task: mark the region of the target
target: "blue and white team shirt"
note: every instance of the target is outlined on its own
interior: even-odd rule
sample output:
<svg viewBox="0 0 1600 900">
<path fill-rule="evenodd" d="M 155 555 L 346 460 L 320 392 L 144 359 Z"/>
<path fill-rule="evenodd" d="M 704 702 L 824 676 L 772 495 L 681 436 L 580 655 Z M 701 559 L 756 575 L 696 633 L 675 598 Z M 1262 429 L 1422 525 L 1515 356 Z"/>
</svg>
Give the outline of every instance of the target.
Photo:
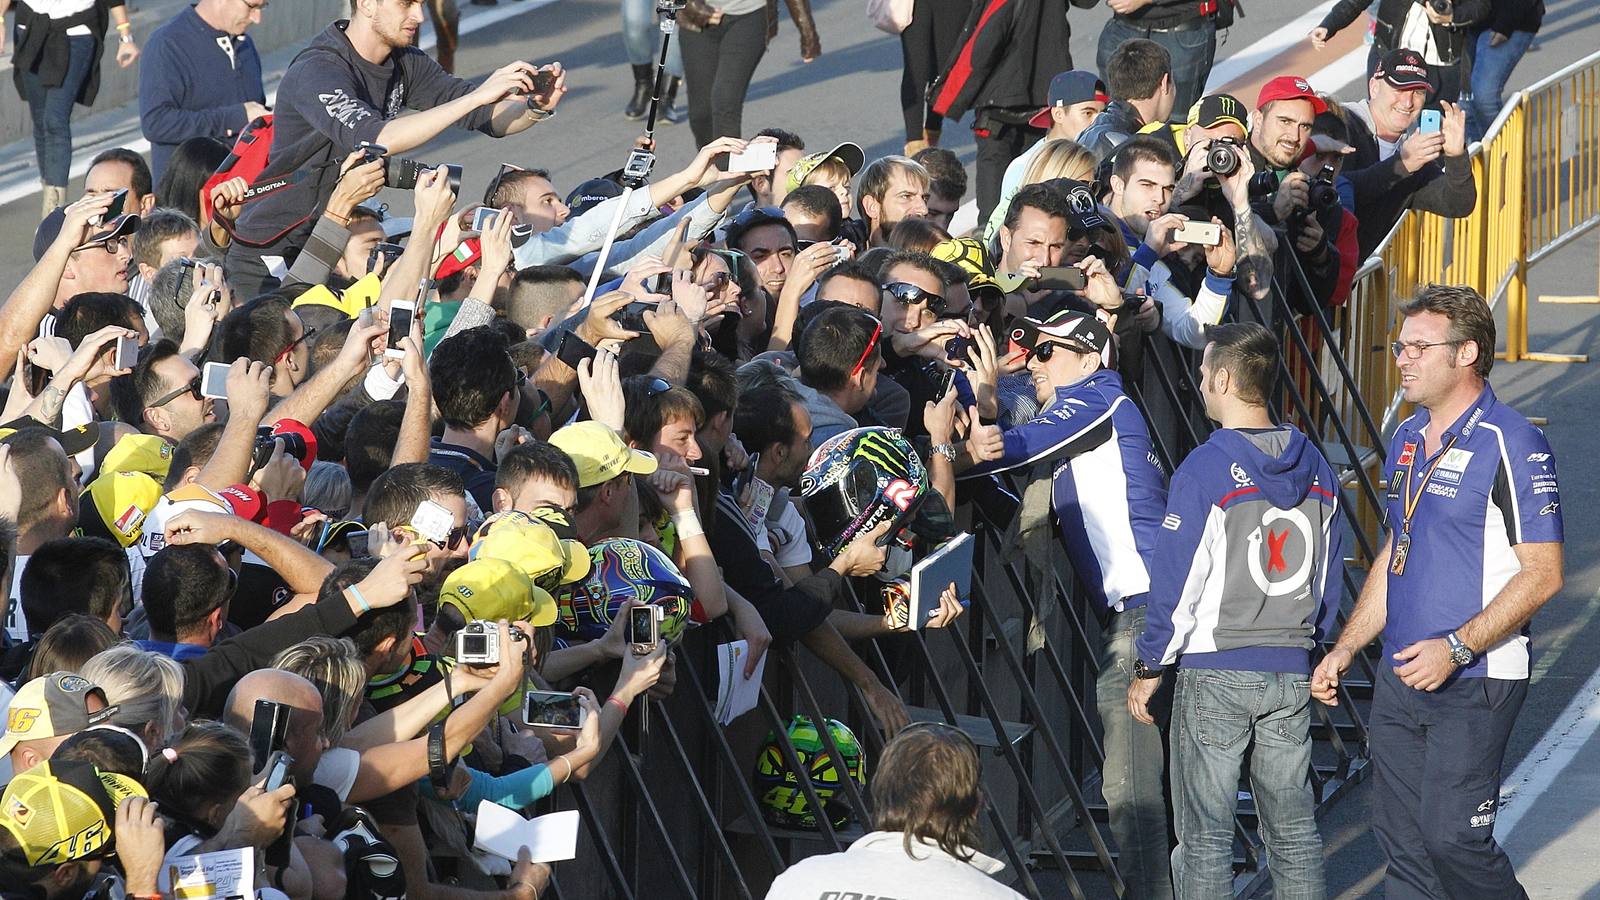
<svg viewBox="0 0 1600 900">
<path fill-rule="evenodd" d="M 1386 658 L 1417 641 L 1445 637 L 1485 609 L 1522 567 L 1513 547 L 1524 542 L 1562 542 L 1563 527 L 1555 459 L 1544 433 L 1512 408 L 1499 402 L 1487 384 L 1475 403 L 1445 432 L 1442 445 L 1429 448 L 1423 439 L 1431 417 L 1425 408 L 1401 423 L 1392 441 L 1386 466 L 1387 518 L 1393 554 L 1403 530 L 1407 490 L 1415 500 L 1403 574 L 1388 573 L 1386 625 L 1382 636 Z M 1527 679 L 1530 669 L 1530 630 L 1527 626 L 1486 651 L 1460 673 L 1465 677 Z"/>
<path fill-rule="evenodd" d="M 1165 476 L 1154 454 L 1144 417 L 1124 391 L 1119 374 L 1104 368 L 1076 384 L 1056 389 L 1056 397 L 1034 418 L 1003 432 L 1004 456 L 966 470 L 957 477 L 963 479 L 1027 468 L 1043 461 L 1052 461 L 1052 504 L 1071 563 L 1095 601 L 1118 613 L 1145 604 L 1150 587 L 1150 564 L 1166 503 Z"/>
</svg>

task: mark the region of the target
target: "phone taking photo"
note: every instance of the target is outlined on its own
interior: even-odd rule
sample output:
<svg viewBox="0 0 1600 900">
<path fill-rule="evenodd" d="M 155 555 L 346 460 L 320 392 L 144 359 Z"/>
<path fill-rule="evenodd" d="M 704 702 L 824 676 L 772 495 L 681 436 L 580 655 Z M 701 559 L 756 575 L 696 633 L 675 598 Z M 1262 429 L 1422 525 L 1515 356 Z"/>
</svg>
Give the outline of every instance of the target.
<svg viewBox="0 0 1600 900">
<path fill-rule="evenodd" d="M 543 691 L 528 691 L 525 695 L 523 710 L 523 720 L 526 725 L 563 730 L 580 730 L 586 721 L 587 713 L 576 694 L 565 692 Z"/>
<path fill-rule="evenodd" d="M 729 155 L 727 172 L 732 173 L 772 171 L 776 166 L 777 146 L 775 142 L 765 141 L 748 145 L 745 151 Z"/>
<path fill-rule="evenodd" d="M 389 331 L 384 357 L 399 359 L 405 356 L 404 341 L 411 331 L 416 306 L 415 301 L 396 299 L 391 302 L 390 310 Z"/>
<path fill-rule="evenodd" d="M 597 353 L 597 349 L 569 330 L 564 332 L 557 349 L 557 358 L 576 372 L 579 363 L 585 359 L 592 359 Z"/>
<path fill-rule="evenodd" d="M 202 370 L 201 391 L 202 397 L 215 400 L 227 398 L 227 380 L 231 367 L 228 363 L 216 362 L 207 362 Z"/>
<path fill-rule="evenodd" d="M 137 337 L 119 337 L 116 341 L 114 364 L 116 370 L 132 370 L 138 362 L 139 346 Z"/>
<path fill-rule="evenodd" d="M 493 227 L 502 211 L 491 207 L 480 207 L 474 211 L 471 226 L 471 230 L 481 234 Z"/>
<path fill-rule="evenodd" d="M 1442 115 L 1440 111 L 1435 109 L 1424 109 L 1421 114 L 1419 122 L 1419 133 L 1434 133 L 1442 130 Z"/>
<path fill-rule="evenodd" d="M 662 620 L 663 608 L 652 603 L 629 608 L 629 632 L 628 639 L 634 656 L 645 656 L 655 651 L 660 641 L 659 627 Z"/>
<path fill-rule="evenodd" d="M 256 699 L 251 723 L 250 742 L 253 771 L 261 771 L 275 752 L 282 751 L 287 730 L 290 709 L 287 705 L 267 699 Z"/>
</svg>

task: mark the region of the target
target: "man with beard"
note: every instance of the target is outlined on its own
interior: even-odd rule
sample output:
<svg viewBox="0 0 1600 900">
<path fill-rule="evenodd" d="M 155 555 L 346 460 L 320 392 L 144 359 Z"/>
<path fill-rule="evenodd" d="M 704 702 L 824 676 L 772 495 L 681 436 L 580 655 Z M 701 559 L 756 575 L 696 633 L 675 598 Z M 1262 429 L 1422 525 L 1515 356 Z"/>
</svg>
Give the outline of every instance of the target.
<svg viewBox="0 0 1600 900">
<path fill-rule="evenodd" d="M 1273 175 L 1261 188 L 1252 188 L 1252 206 L 1257 214 L 1285 236 L 1316 296 L 1304 297 L 1297 278 L 1284 277 L 1292 305 L 1301 310 L 1328 304 L 1338 285 L 1339 253 L 1328 236 L 1339 234 L 1343 213 L 1336 199 L 1328 206 L 1313 205 L 1313 195 L 1320 186 L 1296 168 L 1305 154 L 1315 117 L 1327 110 L 1327 103 L 1312 90 L 1305 79 L 1297 76 L 1281 76 L 1266 83 L 1261 89 L 1249 129 L 1251 159 L 1257 171 Z M 1276 189 L 1268 193 L 1263 188 L 1275 183 Z"/>
<path fill-rule="evenodd" d="M 229 247 L 226 270 L 243 296 L 253 296 L 269 275 L 265 257 L 291 257 L 306 243 L 317 213 L 327 201 L 341 172 L 340 163 L 363 142 L 379 145 L 393 158 L 415 149 L 455 124 L 497 137 L 516 134 L 551 116 L 566 88 L 559 63 L 539 68 L 519 60 L 498 69 L 477 86 L 448 74 L 415 45 L 422 18 L 421 5 L 407 0 L 353 0 L 351 19 L 334 22 L 297 57 L 284 76 L 277 94 L 269 163 L 258 181 L 293 175 L 301 180 L 248 206 L 236 225 L 238 237 Z M 550 88 L 535 92 L 535 75 L 554 76 Z"/>
<path fill-rule="evenodd" d="M 890 155 L 874 161 L 865 168 L 859 182 L 858 208 L 867 226 L 869 247 L 887 246 L 892 229 L 903 220 L 927 217 L 931 179 L 926 169 L 920 164 L 904 156 Z"/>
</svg>

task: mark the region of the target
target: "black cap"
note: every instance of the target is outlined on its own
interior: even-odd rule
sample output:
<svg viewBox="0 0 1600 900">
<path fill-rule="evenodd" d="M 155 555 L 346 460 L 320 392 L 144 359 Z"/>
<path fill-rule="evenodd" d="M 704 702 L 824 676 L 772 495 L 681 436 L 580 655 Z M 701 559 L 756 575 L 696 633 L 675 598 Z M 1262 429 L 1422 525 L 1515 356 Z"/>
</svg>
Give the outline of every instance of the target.
<svg viewBox="0 0 1600 900">
<path fill-rule="evenodd" d="M 37 227 L 33 243 L 33 258 L 38 262 L 59 236 L 64 223 L 64 208 L 58 207 L 46 216 Z M 95 233 L 75 250 L 103 243 L 117 237 L 130 235 L 136 231 L 140 224 L 140 217 L 136 214 L 124 214 L 115 219 Z"/>
<path fill-rule="evenodd" d="M 1063 310 L 1044 322 L 1028 318 L 1022 318 L 1013 325 L 1009 334 L 1010 340 L 1031 353 L 1042 343 L 1057 343 L 1079 353 L 1101 354 L 1111 342 L 1112 336 L 1106 326 L 1092 315 L 1072 310 Z"/>
<path fill-rule="evenodd" d="M 1383 79 L 1393 87 L 1400 90 L 1415 90 L 1430 88 L 1428 67 L 1423 56 L 1414 50 L 1399 48 L 1386 53 L 1379 61 L 1372 77 Z"/>
<path fill-rule="evenodd" d="M 570 217 L 577 217 L 605 200 L 620 196 L 622 192 L 622 186 L 617 181 L 603 177 L 590 179 L 579 184 L 568 196 L 565 201 L 570 211 Z"/>
</svg>

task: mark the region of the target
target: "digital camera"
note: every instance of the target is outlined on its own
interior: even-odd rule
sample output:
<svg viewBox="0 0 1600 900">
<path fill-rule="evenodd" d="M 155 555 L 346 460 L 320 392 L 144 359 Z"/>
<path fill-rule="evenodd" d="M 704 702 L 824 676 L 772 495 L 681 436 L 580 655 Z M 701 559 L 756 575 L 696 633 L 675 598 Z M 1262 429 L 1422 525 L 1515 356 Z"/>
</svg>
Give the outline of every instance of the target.
<svg viewBox="0 0 1600 900">
<path fill-rule="evenodd" d="M 475 620 L 466 624 L 456 635 L 455 659 L 459 664 L 478 667 L 494 666 L 500 664 L 499 639 L 499 626 L 495 621 Z M 519 629 L 511 627 L 511 636 L 514 641 L 527 641 L 527 635 Z"/>
</svg>

